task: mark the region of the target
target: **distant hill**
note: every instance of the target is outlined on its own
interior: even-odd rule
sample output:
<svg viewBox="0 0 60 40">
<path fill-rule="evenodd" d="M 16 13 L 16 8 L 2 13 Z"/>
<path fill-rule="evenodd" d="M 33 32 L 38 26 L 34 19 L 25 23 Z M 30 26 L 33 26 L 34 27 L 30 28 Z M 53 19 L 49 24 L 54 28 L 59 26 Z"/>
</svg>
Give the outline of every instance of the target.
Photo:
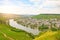
<svg viewBox="0 0 60 40">
<path fill-rule="evenodd" d="M 10 14 L 4 13 L 0 13 L 0 17 L 9 18 L 13 18 L 20 17 L 20 15 L 14 14 Z"/>
<path fill-rule="evenodd" d="M 0 23 L 4 23 L 5 24 L 7 20 L 12 19 L 12 18 L 15 19 L 21 16 L 19 15 L 13 14 L 1 13 L 0 14 Z"/>
<path fill-rule="evenodd" d="M 38 14 L 40 15 L 36 15 L 31 18 L 42 19 L 47 19 L 56 18 L 60 19 L 60 14 Z"/>
</svg>

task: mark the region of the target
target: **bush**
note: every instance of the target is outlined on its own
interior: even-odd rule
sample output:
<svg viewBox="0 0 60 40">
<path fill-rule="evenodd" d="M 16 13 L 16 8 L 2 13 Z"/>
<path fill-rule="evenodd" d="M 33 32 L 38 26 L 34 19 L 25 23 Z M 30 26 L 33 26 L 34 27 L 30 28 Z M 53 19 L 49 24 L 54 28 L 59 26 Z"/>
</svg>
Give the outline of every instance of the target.
<svg viewBox="0 0 60 40">
<path fill-rule="evenodd" d="M 52 31 L 57 31 L 57 28 L 51 28 Z"/>
<path fill-rule="evenodd" d="M 43 25 L 39 27 L 39 30 L 43 31 L 44 30 L 48 29 L 48 26 L 43 24 L 41 24 Z"/>
<path fill-rule="evenodd" d="M 52 27 L 51 30 L 53 31 L 57 31 L 57 28 Z"/>
</svg>

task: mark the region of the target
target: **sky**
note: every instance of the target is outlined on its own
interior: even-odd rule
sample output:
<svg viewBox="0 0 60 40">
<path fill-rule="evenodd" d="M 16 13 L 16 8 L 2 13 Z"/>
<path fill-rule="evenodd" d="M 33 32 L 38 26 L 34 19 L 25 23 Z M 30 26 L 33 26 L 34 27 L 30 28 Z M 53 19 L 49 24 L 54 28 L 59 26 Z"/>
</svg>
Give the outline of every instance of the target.
<svg viewBox="0 0 60 40">
<path fill-rule="evenodd" d="M 0 0 L 0 13 L 8 13 L 15 14 L 28 15 L 36 15 L 42 13 L 52 13 L 50 14 L 54 13 L 58 14 L 56 13 L 60 14 L 60 0 Z"/>
</svg>

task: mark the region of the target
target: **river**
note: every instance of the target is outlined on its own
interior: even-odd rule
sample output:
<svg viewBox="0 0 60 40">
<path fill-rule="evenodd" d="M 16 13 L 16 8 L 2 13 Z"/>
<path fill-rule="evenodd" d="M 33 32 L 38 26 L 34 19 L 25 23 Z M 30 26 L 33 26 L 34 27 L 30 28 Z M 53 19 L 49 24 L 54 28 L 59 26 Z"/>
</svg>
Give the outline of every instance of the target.
<svg viewBox="0 0 60 40">
<path fill-rule="evenodd" d="M 9 25 L 16 28 L 23 30 L 29 33 L 32 33 L 33 35 L 37 35 L 41 32 L 37 29 L 31 29 L 30 27 L 26 27 L 19 24 L 15 21 L 13 20 L 15 19 L 10 19 L 9 21 Z"/>
</svg>

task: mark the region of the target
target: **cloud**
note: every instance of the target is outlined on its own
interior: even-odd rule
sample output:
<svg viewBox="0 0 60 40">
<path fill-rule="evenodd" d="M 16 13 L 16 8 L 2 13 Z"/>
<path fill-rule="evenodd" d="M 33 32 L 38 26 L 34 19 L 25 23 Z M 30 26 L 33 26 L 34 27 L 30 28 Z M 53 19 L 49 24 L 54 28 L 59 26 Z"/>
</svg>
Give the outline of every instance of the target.
<svg viewBox="0 0 60 40">
<path fill-rule="evenodd" d="M 53 1 L 55 0 L 45 0 L 45 1 L 41 6 L 43 7 L 40 9 L 41 13 L 60 13 L 60 9 L 59 4 L 60 6 L 60 1 L 55 1 L 57 0 Z"/>
<path fill-rule="evenodd" d="M 37 4 L 42 0 L 29 0 L 29 1 L 34 3 Z"/>
<path fill-rule="evenodd" d="M 27 15 L 32 14 L 37 14 L 37 8 L 33 8 L 35 7 L 30 5 L 25 4 L 22 2 L 17 1 L 17 2 L 19 5 L 20 6 L 13 5 L 10 1 L 6 0 L 7 1 L 3 1 L 4 5 L 0 6 L 0 12 L 5 13 L 9 13 L 22 14 L 29 14 Z"/>
<path fill-rule="evenodd" d="M 16 0 L 13 2 L 14 1 L 5 0 L 1 2 L 3 3 L 2 7 L 0 4 L 0 12 L 3 13 L 8 13 L 21 14 L 27 14 L 28 15 L 33 14 L 37 15 L 35 14 L 46 13 L 60 13 L 60 12 L 59 9 L 60 11 L 60 7 L 59 4 L 60 6 L 60 1 L 56 1 L 46 0 L 29 0 L 29 2 L 33 3 L 33 5 L 27 4 L 23 3 L 25 2 L 20 1 L 16 1 Z"/>
</svg>

